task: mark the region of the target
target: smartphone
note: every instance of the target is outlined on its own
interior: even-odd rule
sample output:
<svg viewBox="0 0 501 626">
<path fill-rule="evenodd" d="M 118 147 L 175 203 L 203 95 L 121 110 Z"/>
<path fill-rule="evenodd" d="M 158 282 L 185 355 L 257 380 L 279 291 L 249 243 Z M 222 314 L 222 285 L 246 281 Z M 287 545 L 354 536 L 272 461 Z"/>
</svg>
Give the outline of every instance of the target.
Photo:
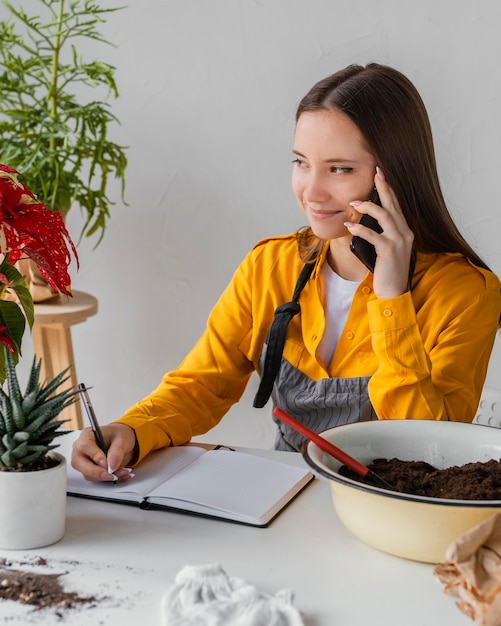
<svg viewBox="0 0 501 626">
<path fill-rule="evenodd" d="M 376 260 L 376 251 L 374 246 L 366 240 L 358 236 L 353 236 L 349 245 L 351 250 L 364 264 L 372 273 L 374 271 Z M 360 223 L 379 233 L 383 232 L 383 230 L 377 221 L 371 216 L 367 214 L 363 214 Z M 375 189 L 374 192 L 370 199 L 371 202 L 381 205 L 377 192 Z"/>
</svg>

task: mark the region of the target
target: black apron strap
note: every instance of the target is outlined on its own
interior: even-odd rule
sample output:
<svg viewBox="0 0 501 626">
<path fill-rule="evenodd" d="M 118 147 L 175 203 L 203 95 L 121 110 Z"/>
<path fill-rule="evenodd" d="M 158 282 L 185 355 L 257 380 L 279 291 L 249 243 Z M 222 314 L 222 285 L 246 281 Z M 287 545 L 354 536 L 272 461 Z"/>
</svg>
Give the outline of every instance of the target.
<svg viewBox="0 0 501 626">
<path fill-rule="evenodd" d="M 259 386 L 252 405 L 257 408 L 263 408 L 268 401 L 272 391 L 274 383 L 280 367 L 285 340 L 288 325 L 291 319 L 300 312 L 300 307 L 298 303 L 300 294 L 307 282 L 315 266 L 315 262 L 309 262 L 303 267 L 296 283 L 293 296 L 292 301 L 279 305 L 274 312 L 274 319 L 268 333 L 266 342 L 267 346 L 263 369 Z"/>
</svg>

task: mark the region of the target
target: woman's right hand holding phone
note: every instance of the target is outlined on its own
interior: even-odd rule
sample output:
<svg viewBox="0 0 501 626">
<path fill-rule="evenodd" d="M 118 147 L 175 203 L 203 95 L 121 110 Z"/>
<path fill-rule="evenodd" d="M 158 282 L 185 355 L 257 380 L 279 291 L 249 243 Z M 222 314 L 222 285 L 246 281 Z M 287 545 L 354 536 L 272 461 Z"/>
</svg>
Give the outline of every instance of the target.
<svg viewBox="0 0 501 626">
<path fill-rule="evenodd" d="M 414 236 L 407 223 L 393 191 L 386 181 L 383 173 L 378 167 L 374 180 L 382 207 L 369 201 L 351 203 L 361 213 L 368 214 L 377 220 L 384 232 L 378 233 L 360 224 L 349 224 L 350 232 L 365 239 L 374 245 L 377 253 L 377 260 L 375 265 L 373 283 L 374 292 L 378 298 L 393 298 L 405 293 L 408 289 L 409 270 Z"/>
</svg>

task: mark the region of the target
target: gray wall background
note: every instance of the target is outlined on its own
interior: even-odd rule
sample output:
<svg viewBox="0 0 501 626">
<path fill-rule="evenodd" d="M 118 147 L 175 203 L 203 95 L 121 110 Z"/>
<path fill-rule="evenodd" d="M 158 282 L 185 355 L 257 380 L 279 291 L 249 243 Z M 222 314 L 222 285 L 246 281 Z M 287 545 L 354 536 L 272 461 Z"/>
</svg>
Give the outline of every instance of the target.
<svg viewBox="0 0 501 626">
<path fill-rule="evenodd" d="M 501 68 L 501 3 L 495 0 L 351 0 L 130 0 L 126 8 L 109 17 L 101 31 L 117 48 L 95 46 L 89 53 L 116 66 L 120 97 L 112 107 L 122 124 L 112 131 L 115 141 L 128 146 L 127 207 L 117 199 L 104 240 L 96 250 L 90 240 L 79 244 L 81 270 L 72 272 L 74 288 L 94 294 L 99 300 L 99 314 L 72 329 L 78 377 L 92 387 L 96 411 L 104 423 L 110 421 L 156 386 L 164 372 L 176 366 L 203 330 L 208 313 L 245 253 L 261 237 L 293 231 L 305 222 L 290 189 L 291 157 L 295 107 L 314 82 L 350 63 L 383 62 L 406 73 L 420 91 L 431 116 L 442 186 L 451 211 L 461 230 L 499 275 L 501 271 L 500 148 Z M 248 445 L 271 445 L 269 409 L 253 410 L 251 399 L 255 380 L 242 400 L 206 439 Z M 501 391 L 501 351 L 497 342 L 486 385 Z M 82 225 L 78 208 L 72 209 L 67 225 L 76 239 Z M 29 337 L 25 342 L 23 368 L 31 359 Z M 102 0 L 103 7 L 119 7 L 122 2 Z"/>
</svg>

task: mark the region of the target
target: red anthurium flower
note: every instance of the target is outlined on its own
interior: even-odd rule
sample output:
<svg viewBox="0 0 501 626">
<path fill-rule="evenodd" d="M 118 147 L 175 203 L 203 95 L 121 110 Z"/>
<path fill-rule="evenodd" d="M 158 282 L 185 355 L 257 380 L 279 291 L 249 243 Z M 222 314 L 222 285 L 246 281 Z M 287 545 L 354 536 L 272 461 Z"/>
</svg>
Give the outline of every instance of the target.
<svg viewBox="0 0 501 626">
<path fill-rule="evenodd" d="M 15 176 L 18 172 L 13 168 L 0 164 L 0 254 L 9 254 L 9 262 L 15 263 L 22 255 L 26 255 L 34 261 L 42 274 L 54 291 L 58 290 L 67 295 L 71 295 L 71 281 L 67 270 L 71 259 L 70 249 L 72 251 L 78 266 L 78 255 L 60 214 L 46 208 Z"/>
</svg>

